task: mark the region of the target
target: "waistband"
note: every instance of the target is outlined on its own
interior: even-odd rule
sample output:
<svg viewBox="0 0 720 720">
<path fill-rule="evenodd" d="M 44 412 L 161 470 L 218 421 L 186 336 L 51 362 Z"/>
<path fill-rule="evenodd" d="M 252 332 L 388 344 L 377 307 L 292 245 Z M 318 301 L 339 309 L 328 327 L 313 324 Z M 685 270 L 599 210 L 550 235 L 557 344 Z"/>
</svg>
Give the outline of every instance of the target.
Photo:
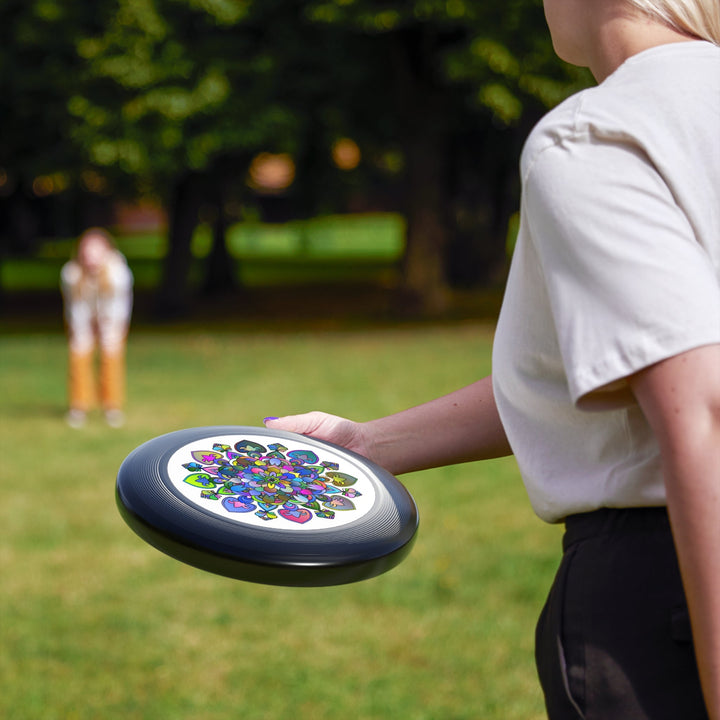
<svg viewBox="0 0 720 720">
<path fill-rule="evenodd" d="M 625 508 L 620 509 L 604 508 L 590 512 L 572 515 L 565 519 L 565 532 L 563 538 L 563 549 L 566 550 L 574 544 L 583 540 L 600 535 L 642 532 L 671 531 L 667 508 L 663 507 Z"/>
</svg>

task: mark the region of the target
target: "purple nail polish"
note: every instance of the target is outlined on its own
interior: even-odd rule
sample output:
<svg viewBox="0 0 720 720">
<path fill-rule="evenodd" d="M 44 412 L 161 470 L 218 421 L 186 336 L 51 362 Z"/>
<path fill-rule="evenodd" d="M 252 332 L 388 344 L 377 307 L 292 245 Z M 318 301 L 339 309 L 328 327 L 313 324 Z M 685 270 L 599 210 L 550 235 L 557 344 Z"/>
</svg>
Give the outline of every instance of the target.
<svg viewBox="0 0 720 720">
<path fill-rule="evenodd" d="M 268 416 L 263 419 L 263 423 L 265 423 L 268 421 L 273 420 L 277 420 L 278 418 L 279 417 L 272 416 Z"/>
</svg>

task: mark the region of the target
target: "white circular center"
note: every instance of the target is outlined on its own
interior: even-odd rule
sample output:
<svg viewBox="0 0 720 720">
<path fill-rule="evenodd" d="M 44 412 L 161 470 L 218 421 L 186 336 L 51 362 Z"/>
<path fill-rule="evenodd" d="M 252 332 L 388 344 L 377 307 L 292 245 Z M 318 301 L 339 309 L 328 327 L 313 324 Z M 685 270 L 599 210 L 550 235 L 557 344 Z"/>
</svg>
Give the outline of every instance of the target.
<svg viewBox="0 0 720 720">
<path fill-rule="evenodd" d="M 336 528 L 362 518 L 375 502 L 375 487 L 368 474 L 360 465 L 330 448 L 314 449 L 301 442 L 253 434 L 216 436 L 191 442 L 178 449 L 168 461 L 168 476 L 173 486 L 188 501 L 221 517 L 249 525 L 297 530 Z"/>
</svg>

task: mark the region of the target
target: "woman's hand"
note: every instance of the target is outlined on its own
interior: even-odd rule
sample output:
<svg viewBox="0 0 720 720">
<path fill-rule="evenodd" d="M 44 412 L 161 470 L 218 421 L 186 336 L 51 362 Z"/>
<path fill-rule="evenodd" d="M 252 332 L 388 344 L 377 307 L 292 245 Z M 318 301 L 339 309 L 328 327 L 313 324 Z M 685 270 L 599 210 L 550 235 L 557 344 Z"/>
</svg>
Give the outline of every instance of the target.
<svg viewBox="0 0 720 720">
<path fill-rule="evenodd" d="M 498 457 L 511 453 L 495 404 L 492 388 L 492 380 L 490 376 L 449 394 L 395 414 L 361 423 L 320 412 L 314 412 L 280 418 L 266 418 L 265 425 L 270 428 L 305 434 L 340 445 L 361 454 L 395 475 L 458 463 Z"/>
<path fill-rule="evenodd" d="M 310 436 L 339 445 L 364 456 L 372 460 L 370 448 L 364 433 L 362 424 L 337 416 L 317 411 L 307 413 L 276 418 L 265 418 L 265 426 L 271 429 L 288 431 Z"/>
</svg>

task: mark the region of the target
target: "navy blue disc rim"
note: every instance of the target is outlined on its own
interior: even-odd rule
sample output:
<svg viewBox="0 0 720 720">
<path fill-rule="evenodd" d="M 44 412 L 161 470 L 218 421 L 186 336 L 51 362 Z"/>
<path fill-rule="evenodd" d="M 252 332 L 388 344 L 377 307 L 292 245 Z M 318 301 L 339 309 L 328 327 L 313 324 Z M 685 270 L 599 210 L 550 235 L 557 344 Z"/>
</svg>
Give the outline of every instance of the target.
<svg viewBox="0 0 720 720">
<path fill-rule="evenodd" d="M 310 437 L 261 427 L 233 426 L 210 426 L 176 431 L 149 440 L 130 453 L 119 469 L 116 486 L 116 499 L 120 514 L 133 531 L 152 546 L 176 559 L 203 570 L 246 581 L 289 586 L 318 586 L 342 584 L 374 577 L 394 567 L 407 556 L 415 539 L 418 526 L 417 507 L 410 493 L 395 477 L 367 459 L 342 447 Z M 228 435 L 241 437 L 249 434 L 276 440 L 294 440 L 311 449 L 330 449 L 362 466 L 374 486 L 376 497 L 370 512 L 357 520 L 337 528 L 297 531 L 250 526 L 217 516 L 190 502 L 175 489 L 167 473 L 168 459 L 180 448 L 197 440 Z"/>
</svg>

